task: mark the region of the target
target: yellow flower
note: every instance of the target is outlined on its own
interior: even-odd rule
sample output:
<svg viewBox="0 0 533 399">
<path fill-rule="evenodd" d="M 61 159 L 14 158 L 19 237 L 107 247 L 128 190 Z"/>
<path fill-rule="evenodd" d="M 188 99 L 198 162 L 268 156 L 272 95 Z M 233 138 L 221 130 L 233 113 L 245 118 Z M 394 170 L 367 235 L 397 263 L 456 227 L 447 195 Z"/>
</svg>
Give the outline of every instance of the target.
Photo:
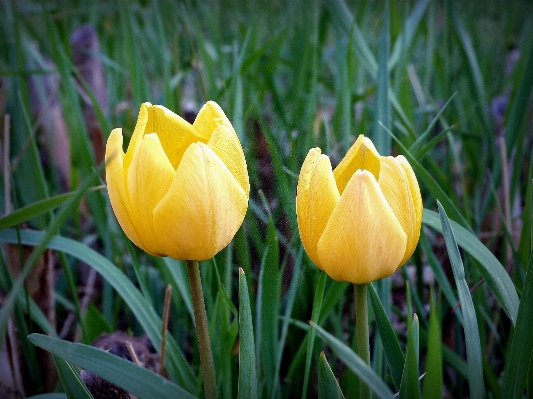
<svg viewBox="0 0 533 399">
<path fill-rule="evenodd" d="M 358 284 L 363 284 L 389 276 L 411 256 L 419 240 L 423 209 L 420 191 L 414 172 L 405 157 L 384 157 L 379 155 L 370 139 L 360 136 L 333 172 L 329 157 L 322 154 L 318 147 L 310 150 L 302 166 L 297 187 L 296 209 L 299 231 L 304 248 L 313 262 L 333 279 Z"/>
<path fill-rule="evenodd" d="M 111 131 L 106 148 L 106 178 L 111 205 L 120 225 L 130 239 L 138 246 L 152 255 L 167 256 L 181 260 L 207 260 L 229 244 L 242 223 L 248 206 L 249 190 L 249 180 L 245 158 L 240 142 L 230 122 L 220 107 L 214 101 L 208 101 L 202 108 L 192 125 L 163 106 L 146 103 L 141 105 L 136 126 L 125 155 L 123 151 L 122 129 L 118 128 Z"/>
</svg>

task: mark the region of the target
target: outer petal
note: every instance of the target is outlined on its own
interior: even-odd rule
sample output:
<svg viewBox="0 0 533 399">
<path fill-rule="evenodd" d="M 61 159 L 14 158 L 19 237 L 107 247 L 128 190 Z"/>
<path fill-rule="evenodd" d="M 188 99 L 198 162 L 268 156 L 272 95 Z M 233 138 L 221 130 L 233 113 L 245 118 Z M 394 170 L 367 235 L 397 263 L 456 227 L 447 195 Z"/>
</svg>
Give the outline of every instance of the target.
<svg viewBox="0 0 533 399">
<path fill-rule="evenodd" d="M 132 211 L 131 218 L 144 244 L 143 249 L 149 253 L 161 256 L 166 254 L 156 236 L 153 218 L 153 210 L 166 193 L 172 182 L 175 172 L 173 167 L 166 156 L 158 136 L 154 134 L 146 134 L 138 150 L 133 159 L 127 174 L 127 187 Z"/>
<path fill-rule="evenodd" d="M 198 141 L 207 142 L 207 140 L 188 122 L 176 114 L 165 107 L 160 105 L 148 107 L 148 119 L 145 131 L 145 135 L 154 132 L 158 135 L 164 150 L 174 169 L 178 167 L 185 151 L 192 143 Z"/>
<path fill-rule="evenodd" d="M 231 123 L 219 105 L 213 101 L 208 101 L 200 110 L 193 124 L 193 126 L 196 130 L 206 141 L 210 138 L 212 133 L 217 127 L 220 124 L 224 125 L 234 131 Z"/>
<path fill-rule="evenodd" d="M 422 199 L 419 186 L 414 172 L 411 166 L 407 160 L 402 154 L 396 157 L 397 164 L 398 162 L 404 170 L 409 184 L 412 196 L 414 209 L 414 216 L 416 221 L 414 225 L 413 235 L 413 239 L 411 241 L 412 245 L 411 250 L 407 249 L 406 253 L 407 259 L 411 256 L 415 249 L 419 239 L 423 213 L 423 206 Z"/>
<path fill-rule="evenodd" d="M 187 149 L 179 166 L 169 189 L 154 211 L 154 222 L 157 227 L 157 239 L 165 246 L 165 253 L 176 259 L 183 260 L 189 259 L 198 260 L 204 260 L 212 257 L 229 243 L 242 223 L 248 206 L 248 196 L 226 166 L 214 152 L 206 145 L 202 143 L 194 143 Z"/>
<path fill-rule="evenodd" d="M 224 125 L 218 125 L 212 134 L 210 139 L 207 144 L 218 156 L 228 168 L 243 189 L 247 196 L 249 196 L 250 186 L 246 161 L 242 147 L 238 138 L 235 132 Z"/>
<path fill-rule="evenodd" d="M 380 165 L 379 154 L 375 148 L 371 140 L 363 135 L 359 135 L 358 139 L 354 143 L 340 163 L 338 164 L 333 173 L 340 193 L 342 193 L 353 174 L 359 169 L 368 170 L 378 179 L 380 171 Z"/>
<path fill-rule="evenodd" d="M 300 173 L 297 190 L 296 205 L 296 210 L 299 230 L 301 239 L 305 249 L 310 258 L 319 268 L 324 269 L 320 261 L 317 251 L 317 244 L 332 213 L 340 197 L 333 175 L 331 164 L 329 158 L 325 155 L 320 155 L 320 148 L 315 148 L 310 150 L 305 160 Z"/>
<path fill-rule="evenodd" d="M 132 161 L 135 154 L 138 150 L 140 146 L 145 133 L 146 128 L 148 121 L 149 113 L 148 109 L 152 107 L 152 103 L 146 102 L 141 104 L 135 128 L 129 143 L 127 151 L 124 158 L 124 170 L 127 171 Z"/>
<path fill-rule="evenodd" d="M 122 149 L 123 143 L 122 128 L 112 130 L 107 142 L 105 155 L 106 167 L 106 175 L 107 187 L 111 205 L 114 212 L 121 227 L 129 238 L 139 247 L 144 248 L 143 242 L 135 227 L 134 221 L 132 219 L 133 212 L 129 200 L 127 192 L 124 166 L 125 156 Z"/>
<path fill-rule="evenodd" d="M 346 281 L 358 284 L 366 283 L 389 276 L 396 270 L 405 252 L 407 237 L 401 226 L 382 193 L 373 174 L 364 170 L 358 170 L 348 183 L 318 243 L 318 254 L 320 261 L 328 275 L 335 280 Z"/>
</svg>

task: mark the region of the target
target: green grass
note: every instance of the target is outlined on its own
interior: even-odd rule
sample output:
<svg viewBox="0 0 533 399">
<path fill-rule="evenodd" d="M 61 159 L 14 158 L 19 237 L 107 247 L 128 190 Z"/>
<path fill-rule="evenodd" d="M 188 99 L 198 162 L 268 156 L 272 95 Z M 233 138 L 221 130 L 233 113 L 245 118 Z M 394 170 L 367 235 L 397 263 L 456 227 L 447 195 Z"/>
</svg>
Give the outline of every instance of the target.
<svg viewBox="0 0 533 399">
<path fill-rule="evenodd" d="M 99 143 L 84 118 L 84 108 L 91 103 L 104 143 L 113 127 L 122 127 L 127 146 L 141 102 L 161 103 L 182 116 L 197 111 L 206 100 L 215 100 L 223 108 L 239 135 L 248 163 L 251 188 L 249 208 L 244 223 L 231 244 L 201 268 L 220 398 L 256 393 L 260 398 L 327 397 L 355 397 L 359 376 L 370 383 L 381 398 L 393 393 L 432 396 L 442 386 L 453 397 L 520 397 L 533 394 L 533 370 L 527 371 L 533 348 L 526 344 L 532 304 L 533 189 L 533 5 L 526 0 L 507 3 L 491 1 L 463 2 L 429 0 L 389 2 L 299 1 L 62 1 L 5 1 L 0 2 L 0 117 L 3 177 L 0 181 L 0 242 L 36 246 L 34 254 L 22 262 L 27 276 L 46 247 L 55 250 L 55 326 L 26 292 L 29 285 L 9 271 L 13 261 L 4 245 L 0 259 L 0 343 L 6 342 L 11 317 L 19 332 L 27 395 L 44 394 L 43 381 L 49 374 L 37 363 L 36 345 L 52 351 L 62 379 L 56 392 L 85 392 L 77 381 L 78 366 L 99 369 L 104 373 L 123 367 L 102 357 L 88 363 L 65 340 L 88 345 L 98 331 L 123 330 L 134 335 L 147 334 L 158 350 L 165 286 L 173 284 L 169 337 L 165 366 L 172 384 L 158 391 L 159 378 L 133 366 L 114 380 L 148 398 L 152 390 L 176 396 L 183 390 L 202 398 L 203 391 L 188 281 L 183 262 L 151 257 L 131 244 L 116 223 L 100 173 Z M 416 252 L 397 275 L 411 278 L 410 291 L 387 280 L 372 285 L 370 315 L 372 368 L 361 368 L 355 351 L 354 292 L 345 284 L 324 277 L 302 249 L 296 221 L 295 196 L 299 170 L 309 149 L 318 146 L 336 165 L 359 134 L 369 135 L 383 155 L 405 154 L 417 174 L 425 209 L 422 238 Z M 91 24 L 99 40 L 99 51 L 90 54 L 103 66 L 104 92 L 96 90 L 75 65 L 69 35 L 82 24 Z M 59 146 L 46 144 L 63 125 L 70 157 L 67 186 L 61 179 L 53 161 Z M 83 298 L 87 269 L 82 262 L 97 270 L 103 278 L 94 288 L 89 314 Z M 239 350 L 246 355 L 247 370 L 239 370 Z M 434 273 L 431 284 L 420 279 L 430 269 Z M 146 378 L 148 386 L 135 385 L 135 377 Z M 11 141 L 6 149 L 4 133 L 7 125 Z"/>
</svg>

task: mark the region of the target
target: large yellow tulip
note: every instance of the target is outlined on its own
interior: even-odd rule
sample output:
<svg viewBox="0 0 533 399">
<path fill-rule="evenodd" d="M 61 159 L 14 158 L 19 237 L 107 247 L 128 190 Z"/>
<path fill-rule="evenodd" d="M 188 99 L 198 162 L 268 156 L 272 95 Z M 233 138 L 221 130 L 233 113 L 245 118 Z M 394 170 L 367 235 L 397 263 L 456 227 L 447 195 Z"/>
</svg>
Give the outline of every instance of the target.
<svg viewBox="0 0 533 399">
<path fill-rule="evenodd" d="M 389 276 L 411 256 L 419 240 L 423 207 L 419 188 L 414 172 L 404 156 L 384 157 L 379 155 L 370 139 L 360 135 L 338 166 L 333 170 L 328 156 L 321 154 L 319 147 L 310 150 L 302 166 L 298 182 L 296 208 L 299 231 L 304 248 L 313 262 L 333 279 L 358 284 L 363 284 Z"/>
<path fill-rule="evenodd" d="M 122 129 L 118 128 L 111 131 L 106 148 L 106 178 L 111 205 L 120 225 L 127 235 L 135 244 L 149 253 L 158 256 L 169 256 L 179 260 L 204 260 L 212 257 L 229 243 L 242 223 L 248 206 L 249 190 L 249 180 L 245 158 L 240 142 L 230 122 L 220 107 L 214 101 L 208 101 L 202 108 L 192 125 L 163 106 L 146 103 L 141 105 L 136 126 L 125 155 L 123 151 Z"/>
</svg>

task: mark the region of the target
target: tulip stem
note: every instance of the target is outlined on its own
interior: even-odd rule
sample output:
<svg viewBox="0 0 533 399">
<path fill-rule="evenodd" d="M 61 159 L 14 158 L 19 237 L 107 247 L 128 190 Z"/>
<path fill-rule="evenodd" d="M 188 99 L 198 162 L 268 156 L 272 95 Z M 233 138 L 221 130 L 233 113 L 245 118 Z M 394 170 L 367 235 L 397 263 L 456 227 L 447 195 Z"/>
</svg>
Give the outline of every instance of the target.
<svg viewBox="0 0 533 399">
<path fill-rule="evenodd" d="M 190 261 L 186 262 L 191 291 L 192 300 L 195 318 L 195 322 L 198 339 L 201 365 L 203 377 L 205 397 L 207 399 L 213 399 L 217 398 L 217 390 L 215 373 L 211 346 L 206 312 L 199 267 L 199 262 L 194 260 Z"/>
<path fill-rule="evenodd" d="M 367 284 L 354 284 L 355 298 L 356 327 L 357 333 L 357 342 L 358 354 L 363 361 L 370 366 L 369 328 L 368 319 L 368 300 L 367 293 L 368 289 Z M 367 399 L 371 398 L 371 394 L 370 387 L 360 379 L 360 399 Z"/>
</svg>

